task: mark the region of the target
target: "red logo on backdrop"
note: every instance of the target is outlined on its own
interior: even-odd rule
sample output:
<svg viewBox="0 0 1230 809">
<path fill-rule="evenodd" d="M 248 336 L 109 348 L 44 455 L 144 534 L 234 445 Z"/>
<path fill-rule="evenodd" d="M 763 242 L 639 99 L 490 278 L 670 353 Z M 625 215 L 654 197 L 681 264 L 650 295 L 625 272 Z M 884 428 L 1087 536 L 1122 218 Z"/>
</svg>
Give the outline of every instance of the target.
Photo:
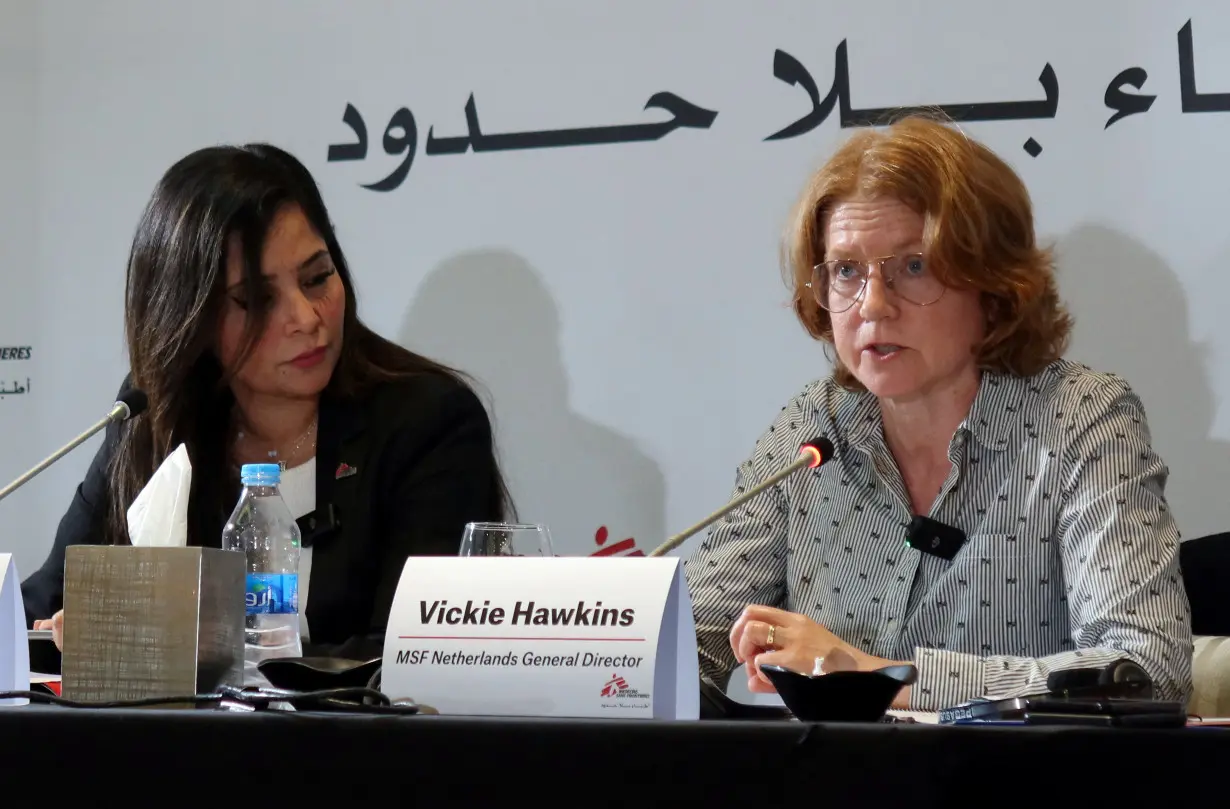
<svg viewBox="0 0 1230 809">
<path fill-rule="evenodd" d="M 595 533 L 595 542 L 598 548 L 591 556 L 613 556 L 620 555 L 630 557 L 642 557 L 646 555 L 637 548 L 635 539 L 630 537 L 614 543 L 608 546 L 606 543 L 609 537 L 609 532 L 606 526 L 600 526 Z"/>
<path fill-rule="evenodd" d="M 611 679 L 605 684 L 600 693 L 601 697 L 611 697 L 615 696 L 621 692 L 629 690 L 629 685 L 625 678 L 617 674 L 613 674 Z"/>
</svg>

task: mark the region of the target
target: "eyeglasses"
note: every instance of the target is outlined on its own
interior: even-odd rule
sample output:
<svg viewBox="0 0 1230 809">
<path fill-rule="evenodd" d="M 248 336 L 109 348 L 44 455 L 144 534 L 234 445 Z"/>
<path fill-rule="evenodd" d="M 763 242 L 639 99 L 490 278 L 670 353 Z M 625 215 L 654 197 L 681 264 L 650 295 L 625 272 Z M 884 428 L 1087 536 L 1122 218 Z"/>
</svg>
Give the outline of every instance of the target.
<svg viewBox="0 0 1230 809">
<path fill-rule="evenodd" d="M 863 295 L 873 268 L 878 266 L 884 284 L 903 300 L 919 306 L 932 305 L 942 297 L 946 288 L 929 270 L 925 256 L 921 252 L 877 258 L 864 262 L 847 259 L 836 259 L 817 264 L 813 269 L 812 281 L 805 285 L 811 289 L 818 304 L 830 313 L 841 313 L 850 309 Z"/>
</svg>

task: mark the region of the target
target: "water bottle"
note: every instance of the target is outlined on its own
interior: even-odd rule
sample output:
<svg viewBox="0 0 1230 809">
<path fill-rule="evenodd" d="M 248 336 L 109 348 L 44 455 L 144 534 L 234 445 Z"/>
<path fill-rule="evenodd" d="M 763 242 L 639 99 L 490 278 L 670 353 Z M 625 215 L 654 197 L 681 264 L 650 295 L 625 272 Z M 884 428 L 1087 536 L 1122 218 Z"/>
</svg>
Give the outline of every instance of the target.
<svg viewBox="0 0 1230 809">
<path fill-rule="evenodd" d="M 265 659 L 302 656 L 298 610 L 298 574 L 301 540 L 299 528 L 280 493 L 279 487 L 281 470 L 279 464 L 244 464 L 241 469 L 242 494 L 223 531 L 222 549 L 246 553 L 246 593 L 244 685 L 266 686 L 269 682 L 258 672 L 257 665 Z"/>
</svg>

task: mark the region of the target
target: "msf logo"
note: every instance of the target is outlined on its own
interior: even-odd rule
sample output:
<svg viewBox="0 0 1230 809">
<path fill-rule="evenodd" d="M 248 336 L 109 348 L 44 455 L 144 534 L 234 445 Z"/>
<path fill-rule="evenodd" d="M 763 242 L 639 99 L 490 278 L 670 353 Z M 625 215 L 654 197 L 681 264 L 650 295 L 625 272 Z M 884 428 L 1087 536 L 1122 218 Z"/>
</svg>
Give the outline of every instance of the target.
<svg viewBox="0 0 1230 809">
<path fill-rule="evenodd" d="M 602 707 L 609 708 L 635 709 L 648 707 L 651 703 L 651 694 L 631 687 L 626 678 L 616 673 L 612 673 L 611 678 L 605 682 L 600 691 L 600 698 Z"/>
<path fill-rule="evenodd" d="M 601 697 L 613 697 L 621 693 L 629 690 L 629 685 L 625 678 L 617 674 L 613 674 L 611 679 L 604 685 L 600 693 Z"/>
<path fill-rule="evenodd" d="M 634 557 L 644 557 L 645 555 L 642 551 L 636 548 L 636 542 L 634 538 L 627 538 L 609 545 L 605 545 L 610 535 L 606 526 L 600 526 L 595 533 L 595 543 L 599 549 L 589 555 L 592 557 L 619 556 Z"/>
</svg>

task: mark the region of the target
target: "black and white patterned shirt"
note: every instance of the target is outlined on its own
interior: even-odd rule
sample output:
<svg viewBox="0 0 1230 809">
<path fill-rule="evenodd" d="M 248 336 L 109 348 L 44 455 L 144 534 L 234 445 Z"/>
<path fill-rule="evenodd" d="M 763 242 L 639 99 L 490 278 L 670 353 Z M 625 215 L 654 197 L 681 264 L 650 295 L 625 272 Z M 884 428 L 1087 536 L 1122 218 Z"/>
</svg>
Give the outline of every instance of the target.
<svg viewBox="0 0 1230 809">
<path fill-rule="evenodd" d="M 1192 645 L 1189 605 L 1180 574 L 1177 528 L 1162 491 L 1169 470 L 1153 451 L 1142 402 L 1120 378 L 1061 359 L 1031 378 L 985 374 L 969 415 L 955 433 L 947 453 L 953 467 L 928 517 L 963 530 L 968 540 L 950 562 L 905 546 L 906 527 L 913 516 L 902 478 L 883 438 L 880 409 L 872 394 L 847 392 L 829 379 L 811 383 L 789 402 L 738 470 L 734 497 L 797 459 L 800 443 L 824 434 L 835 444 L 835 457 L 816 469 L 792 475 L 717 524 L 684 566 L 696 622 L 702 672 L 720 683 L 736 665 L 728 640 L 732 623 L 747 603 L 767 604 L 807 615 L 864 652 L 891 660 L 912 660 L 919 669 L 910 708 L 930 711 L 976 698 L 994 699 L 1045 691 L 1048 673 L 1062 669 L 1099 666 L 1129 656 L 1154 678 L 1156 699 L 1189 699 Z"/>
</svg>

